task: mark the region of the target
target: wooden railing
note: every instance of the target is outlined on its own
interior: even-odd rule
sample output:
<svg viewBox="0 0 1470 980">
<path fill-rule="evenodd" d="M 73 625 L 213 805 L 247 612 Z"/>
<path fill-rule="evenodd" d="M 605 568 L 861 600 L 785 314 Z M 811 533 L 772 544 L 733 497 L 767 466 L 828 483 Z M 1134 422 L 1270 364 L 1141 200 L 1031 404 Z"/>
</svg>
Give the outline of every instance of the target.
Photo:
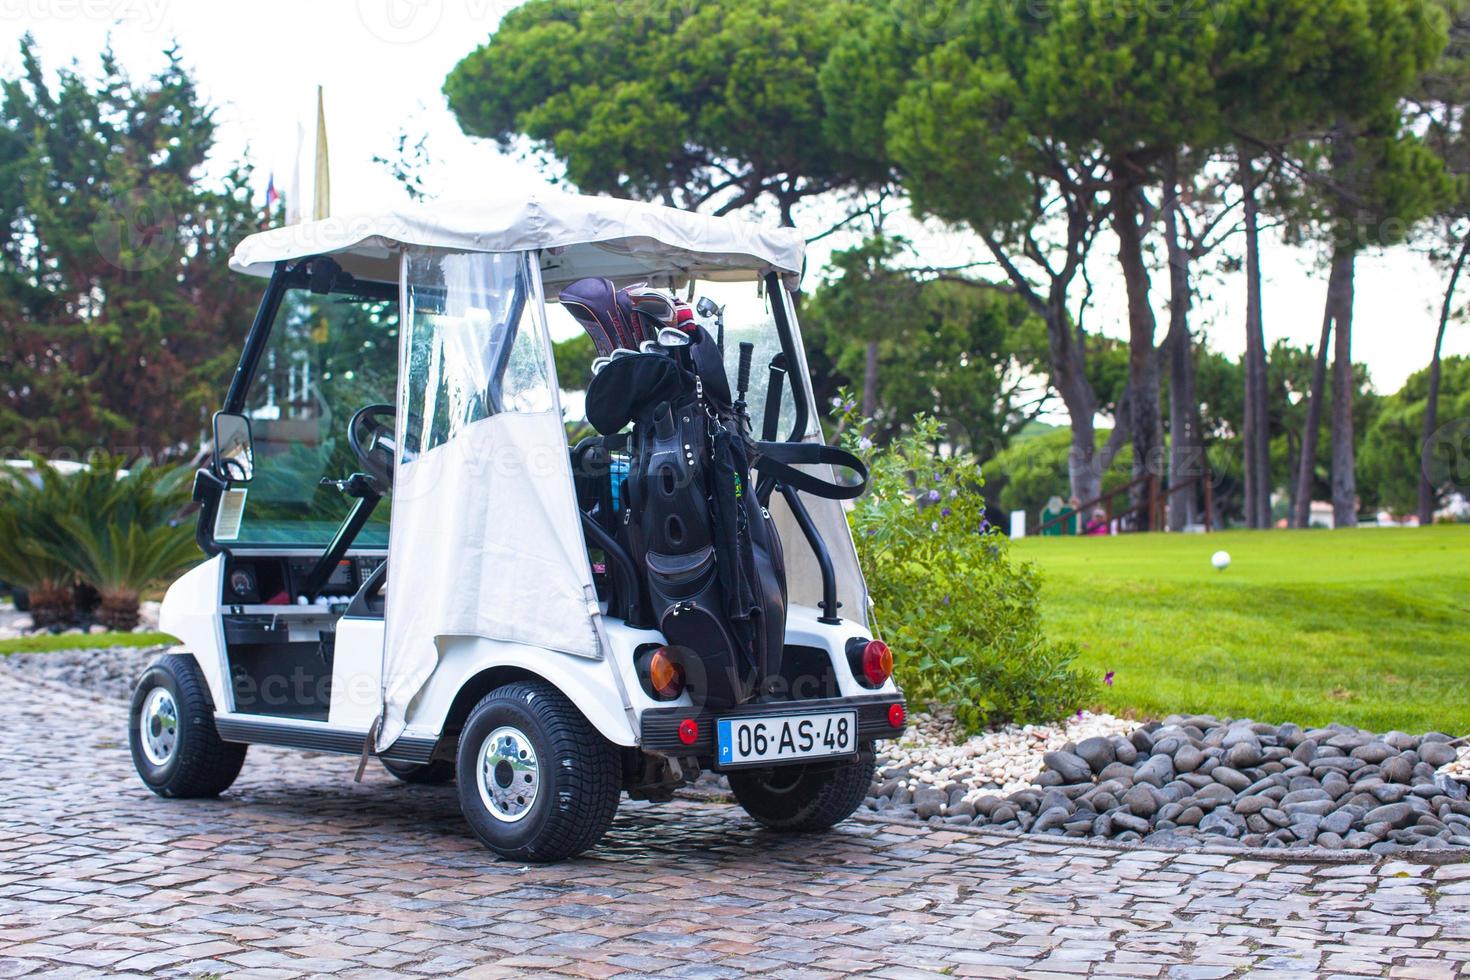
<svg viewBox="0 0 1470 980">
<path fill-rule="evenodd" d="M 1066 522 L 1077 520 L 1078 535 L 1084 533 L 1088 515 L 1099 507 L 1103 508 L 1110 533 L 1117 519 L 1119 533 L 1160 530 L 1166 525 L 1168 501 L 1177 494 L 1198 485 L 1202 486 L 1204 499 L 1203 521 L 1206 532 L 1212 531 L 1213 489 L 1209 471 L 1181 480 L 1164 489 L 1157 474 L 1147 474 L 1082 504 L 1074 511 L 1065 512 L 1034 527 L 1028 534 L 1040 535 L 1053 528 L 1063 526 Z M 1114 500 L 1122 495 L 1126 501 L 1131 500 L 1133 491 L 1141 485 L 1146 488 L 1139 502 L 1120 509 L 1115 508 Z"/>
</svg>

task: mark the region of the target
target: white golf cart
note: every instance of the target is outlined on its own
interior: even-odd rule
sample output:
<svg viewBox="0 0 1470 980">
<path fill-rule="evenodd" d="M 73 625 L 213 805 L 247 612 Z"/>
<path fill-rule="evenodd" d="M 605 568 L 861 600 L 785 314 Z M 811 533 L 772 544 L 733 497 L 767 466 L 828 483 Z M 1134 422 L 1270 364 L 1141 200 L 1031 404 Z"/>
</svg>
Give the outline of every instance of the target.
<svg viewBox="0 0 1470 980">
<path fill-rule="evenodd" d="M 852 814 L 871 785 L 874 740 L 900 735 L 906 716 L 887 647 L 871 638 L 866 591 L 840 502 L 810 488 L 835 477 L 820 436 L 791 295 L 802 268 L 803 242 L 795 232 L 614 199 L 545 194 L 322 221 L 255 234 L 238 245 L 231 267 L 269 280 L 215 427 L 215 459 L 196 477 L 200 546 L 210 558 L 174 583 L 163 602 L 160 627 L 183 642 L 141 676 L 132 701 L 129 744 L 141 779 L 162 797 L 214 796 L 233 784 L 251 742 L 377 758 L 401 781 L 457 784 L 463 813 L 477 836 L 499 855 L 519 860 L 558 860 L 594 846 L 613 819 L 620 795 L 661 800 L 708 768 L 727 773 L 737 801 L 760 822 L 777 830 L 820 831 Z M 760 419 L 766 455 L 790 446 L 789 465 L 758 471 L 759 513 L 784 541 L 784 639 L 733 683 L 717 684 L 718 658 L 668 641 L 670 619 L 651 620 L 640 561 L 618 529 L 630 519 L 627 434 L 577 438 L 588 430 L 559 387 L 551 337 L 576 328 L 556 292 L 589 276 L 703 297 L 699 329 L 733 368 L 743 355 L 737 417 Z M 689 341 L 668 333 L 618 355 L 677 358 Z M 668 616 L 694 613 L 693 600 L 668 604 Z M 751 360 L 763 377 L 746 393 Z"/>
</svg>

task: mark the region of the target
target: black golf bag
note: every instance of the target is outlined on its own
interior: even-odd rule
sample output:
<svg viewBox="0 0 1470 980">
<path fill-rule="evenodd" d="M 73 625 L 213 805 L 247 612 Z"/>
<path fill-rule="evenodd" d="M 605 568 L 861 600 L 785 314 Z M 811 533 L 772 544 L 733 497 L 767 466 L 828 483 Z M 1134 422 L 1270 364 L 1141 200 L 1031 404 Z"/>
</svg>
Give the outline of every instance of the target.
<svg viewBox="0 0 1470 980">
<path fill-rule="evenodd" d="M 630 341 L 610 351 L 587 388 L 586 419 L 601 433 L 604 458 L 628 424 L 626 477 L 600 495 L 621 500 L 616 523 L 602 529 L 616 537 L 632 566 L 632 595 L 621 607 L 631 624 L 657 627 L 683 659 L 687 685 L 696 701 L 720 708 L 748 700 L 782 672 L 788 594 L 782 545 L 764 500 L 777 484 L 827 497 L 855 497 L 863 487 L 832 484 L 794 468 L 794 463 L 838 464 L 867 477 L 861 461 L 831 446 L 752 441 L 742 402 L 733 398 L 720 349 L 706 330 L 694 323 L 686 305 L 638 286 L 616 291 L 608 280 L 583 280 L 562 291 L 562 303 L 595 339 L 600 350 L 632 325 Z M 670 326 L 685 333 L 689 343 L 650 345 L 645 353 L 633 353 Z M 742 401 L 750 371 L 750 345 L 742 345 L 739 389 Z M 762 478 L 760 493 L 751 475 L 758 469 Z"/>
<path fill-rule="evenodd" d="M 621 519 L 615 532 L 642 580 L 647 606 L 645 617 L 681 655 L 691 695 L 716 708 L 749 700 L 763 678 L 779 674 L 785 626 L 786 588 L 780 545 L 769 516 L 755 499 L 747 443 L 729 400 L 729 387 L 713 339 L 697 328 L 688 348 L 616 357 L 595 376 L 587 394 L 587 419 L 608 437 L 632 423 L 626 477 L 620 489 Z"/>
</svg>

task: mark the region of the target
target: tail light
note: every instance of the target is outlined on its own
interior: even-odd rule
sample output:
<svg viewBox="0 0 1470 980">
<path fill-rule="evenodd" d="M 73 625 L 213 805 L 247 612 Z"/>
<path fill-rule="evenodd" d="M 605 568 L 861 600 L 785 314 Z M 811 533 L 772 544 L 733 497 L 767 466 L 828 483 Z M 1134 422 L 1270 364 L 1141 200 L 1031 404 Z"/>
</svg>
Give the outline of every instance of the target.
<svg viewBox="0 0 1470 980">
<path fill-rule="evenodd" d="M 850 667 L 858 681 L 865 687 L 874 688 L 882 687 L 893 674 L 893 655 L 889 647 L 882 640 L 859 638 L 848 640 L 846 651 Z"/>
<path fill-rule="evenodd" d="M 890 727 L 895 728 L 900 728 L 904 726 L 906 719 L 906 712 L 903 704 L 899 703 L 891 704 L 887 713 L 888 722 Z"/>
<path fill-rule="evenodd" d="M 692 745 L 699 740 L 699 727 L 697 722 L 693 719 L 685 719 L 678 725 L 678 736 L 680 741 L 685 745 Z"/>
<path fill-rule="evenodd" d="M 643 665 L 642 673 L 647 681 L 651 693 L 654 698 L 667 701 L 676 699 L 683 693 L 685 686 L 685 672 L 683 667 L 665 647 L 659 646 L 647 653 Z"/>
<path fill-rule="evenodd" d="M 889 647 L 880 640 L 872 640 L 865 647 L 862 656 L 862 667 L 864 675 L 873 687 L 880 687 L 891 677 L 893 669 L 893 656 Z"/>
</svg>

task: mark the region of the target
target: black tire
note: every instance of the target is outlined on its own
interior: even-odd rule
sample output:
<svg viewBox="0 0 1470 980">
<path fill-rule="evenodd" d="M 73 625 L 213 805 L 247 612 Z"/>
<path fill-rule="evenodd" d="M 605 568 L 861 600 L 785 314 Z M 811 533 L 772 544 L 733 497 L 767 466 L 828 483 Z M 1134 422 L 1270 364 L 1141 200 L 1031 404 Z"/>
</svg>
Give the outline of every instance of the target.
<svg viewBox="0 0 1470 980">
<path fill-rule="evenodd" d="M 129 743 L 134 764 L 143 782 L 158 796 L 177 798 L 214 797 L 230 787 L 241 770 L 248 746 L 224 741 L 218 735 L 214 720 L 214 708 L 204 679 L 193 657 L 171 653 L 158 659 L 145 670 L 134 689 L 129 716 Z M 166 691 L 174 707 L 175 728 L 169 729 L 161 723 L 152 730 L 161 738 L 171 734 L 171 748 L 162 755 L 145 741 L 141 725 L 144 709 L 155 691 Z"/>
<path fill-rule="evenodd" d="M 381 763 L 388 772 L 404 783 L 420 785 L 444 785 L 455 779 L 456 762 L 446 760 L 435 760 L 425 764 L 404 763 L 380 758 Z"/>
<path fill-rule="evenodd" d="M 597 844 L 615 816 L 621 787 L 621 758 L 617 748 L 600 735 L 560 691 L 543 681 L 517 681 L 492 691 L 472 708 L 461 735 L 456 763 L 461 810 L 475 835 L 490 849 L 505 859 L 527 862 L 554 862 L 574 856 Z M 491 769 L 491 781 L 482 786 L 480 754 L 496 731 L 513 733 L 499 740 L 500 761 Z M 529 796 L 515 797 L 515 789 L 526 775 L 532 775 L 535 789 Z M 495 792 L 506 794 L 502 809 L 494 799 Z M 517 759 L 520 769 L 511 765 L 510 759 Z"/>
<path fill-rule="evenodd" d="M 853 814 L 870 791 L 875 769 L 875 760 L 870 746 L 864 746 L 863 755 L 857 760 L 839 764 L 776 767 L 771 769 L 732 772 L 727 774 L 731 789 L 737 801 L 748 814 L 766 827 L 779 831 L 801 833 L 825 831 Z"/>
</svg>

